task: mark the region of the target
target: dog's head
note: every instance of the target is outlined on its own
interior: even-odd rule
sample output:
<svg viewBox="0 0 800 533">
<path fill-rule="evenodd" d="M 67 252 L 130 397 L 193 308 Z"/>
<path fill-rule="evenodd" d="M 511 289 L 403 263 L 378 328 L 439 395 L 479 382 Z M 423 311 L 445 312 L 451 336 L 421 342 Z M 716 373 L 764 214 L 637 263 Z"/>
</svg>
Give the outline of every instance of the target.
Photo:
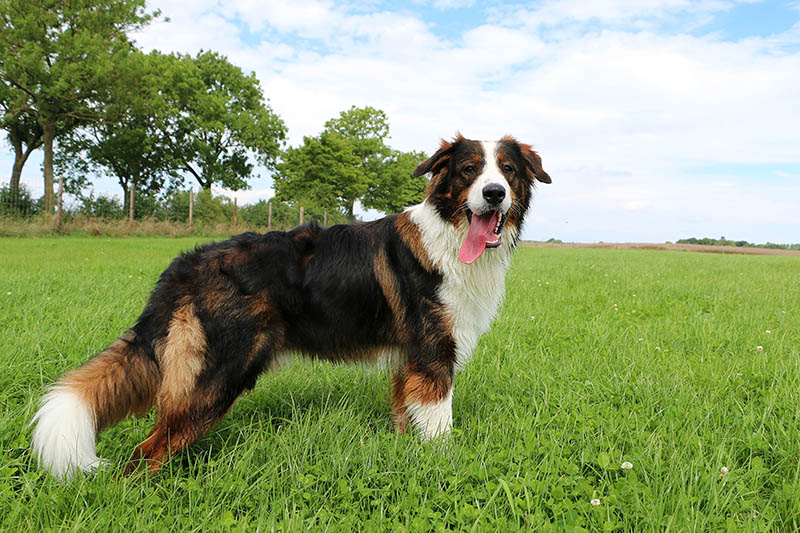
<svg viewBox="0 0 800 533">
<path fill-rule="evenodd" d="M 549 175 L 543 170 L 540 157 L 529 145 L 520 143 L 510 136 L 503 137 L 499 142 L 470 141 L 459 134 L 452 142 L 443 141 L 438 151 L 415 170 L 414 177 L 430 173 L 431 178 L 426 190 L 426 201 L 433 205 L 443 219 L 457 227 L 468 224 L 467 234 L 458 254 L 460 260 L 465 263 L 472 263 L 487 249 L 501 246 L 504 232 L 509 226 L 515 229 L 512 235 L 517 236 L 529 204 L 534 182 L 551 183 Z"/>
</svg>

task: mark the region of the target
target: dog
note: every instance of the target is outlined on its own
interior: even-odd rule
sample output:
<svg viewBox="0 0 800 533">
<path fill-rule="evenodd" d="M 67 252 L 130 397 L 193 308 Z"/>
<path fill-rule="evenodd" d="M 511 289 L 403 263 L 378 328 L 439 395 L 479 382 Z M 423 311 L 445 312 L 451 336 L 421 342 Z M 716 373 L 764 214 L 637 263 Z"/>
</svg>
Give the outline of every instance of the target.
<svg viewBox="0 0 800 533">
<path fill-rule="evenodd" d="M 334 361 L 376 361 L 382 353 L 394 353 L 395 366 L 391 394 L 395 430 L 401 432 L 411 425 L 426 440 L 451 432 L 453 385 L 455 369 L 467 362 L 481 335 L 489 329 L 505 294 L 505 275 L 532 197 L 535 182 L 552 183 L 536 151 L 508 136 L 497 142 L 473 141 L 459 134 L 451 141 L 443 141 L 437 151 L 415 169 L 414 176 L 430 175 L 423 203 L 379 220 L 323 228 L 311 223 L 287 232 L 247 233 L 179 255 L 162 274 L 135 325 L 85 364 L 63 375 L 46 393 L 34 418 L 32 448 L 41 466 L 63 480 L 101 465 L 94 448 L 97 433 L 130 415 L 143 415 L 155 404 L 157 420 L 145 440 L 136 447 L 124 473 L 131 474 L 142 463 L 154 474 L 172 454 L 186 447 L 208 432 L 230 409 L 241 392 L 254 388 L 258 376 L 294 354 Z"/>
</svg>

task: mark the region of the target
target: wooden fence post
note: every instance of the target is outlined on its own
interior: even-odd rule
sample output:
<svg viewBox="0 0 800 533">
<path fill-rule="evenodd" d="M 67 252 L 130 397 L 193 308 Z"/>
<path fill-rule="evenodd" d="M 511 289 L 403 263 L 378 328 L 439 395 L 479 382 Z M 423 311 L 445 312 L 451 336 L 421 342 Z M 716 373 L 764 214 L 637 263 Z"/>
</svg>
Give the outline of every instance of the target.
<svg viewBox="0 0 800 533">
<path fill-rule="evenodd" d="M 59 175 L 59 184 L 57 204 L 57 229 L 59 232 L 62 230 L 63 218 L 63 196 L 64 184 L 63 173 Z"/>
<path fill-rule="evenodd" d="M 299 213 L 299 225 L 302 225 L 304 221 L 304 207 L 302 206 L 300 206 Z"/>
<path fill-rule="evenodd" d="M 324 213 L 323 222 L 323 226 L 327 226 L 327 210 L 325 210 Z"/>
<path fill-rule="evenodd" d="M 134 210 L 135 188 L 135 181 L 131 180 L 129 191 L 129 224 L 132 228 L 134 219 Z"/>
</svg>

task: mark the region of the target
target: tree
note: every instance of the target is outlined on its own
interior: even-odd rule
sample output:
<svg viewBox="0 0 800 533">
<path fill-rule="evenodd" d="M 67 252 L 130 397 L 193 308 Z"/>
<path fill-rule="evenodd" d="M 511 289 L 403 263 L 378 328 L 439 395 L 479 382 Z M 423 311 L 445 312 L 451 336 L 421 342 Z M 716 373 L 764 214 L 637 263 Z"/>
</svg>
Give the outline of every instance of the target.
<svg viewBox="0 0 800 533">
<path fill-rule="evenodd" d="M 283 201 L 307 202 L 324 207 L 341 207 L 352 220 L 355 202 L 360 199 L 365 206 L 391 213 L 419 200 L 425 185 L 425 178 L 412 178 L 413 170 L 424 158 L 424 154 L 414 153 L 404 154 L 389 147 L 385 141 L 389 134 L 388 120 L 384 112 L 371 107 L 359 108 L 353 106 L 350 110 L 342 112 L 339 117 L 326 122 L 324 131 L 317 137 L 306 137 L 301 147 L 287 149 L 274 177 L 276 196 Z"/>
<path fill-rule="evenodd" d="M 74 130 L 60 140 L 56 156 L 56 167 L 61 175 L 66 175 L 74 193 L 84 184 L 85 176 L 90 173 L 106 173 L 116 176 L 127 205 L 131 186 L 144 193 L 157 193 L 162 189 L 171 166 L 171 158 L 159 124 L 165 119 L 166 107 L 163 97 L 163 68 L 167 63 L 162 55 L 156 52 L 147 55 L 135 50 L 117 65 L 117 79 L 106 87 L 107 91 L 97 109 L 99 119 Z"/>
<path fill-rule="evenodd" d="M 236 190 L 248 187 L 246 179 L 252 175 L 252 157 L 269 169 L 273 170 L 286 136 L 286 128 L 283 122 L 266 104 L 258 81 L 254 74 L 246 75 L 239 68 L 217 53 L 201 51 L 195 59 L 188 56 L 173 56 L 165 65 L 162 90 L 169 108 L 161 125 L 163 136 L 168 139 L 176 179 L 181 180 L 180 172 L 188 173 L 205 189 L 210 189 L 213 183 Z"/>
<path fill-rule="evenodd" d="M 391 149 L 390 157 L 385 160 L 380 167 L 377 178 L 371 183 L 362 200 L 364 207 L 375 209 L 387 213 L 396 213 L 408 206 L 418 203 L 422 200 L 424 191 L 427 184 L 427 179 L 424 175 L 413 177 L 414 170 L 428 157 L 424 152 L 403 152 Z"/>
<path fill-rule="evenodd" d="M 16 199 L 19 195 L 22 170 L 28 158 L 32 152 L 42 146 L 42 128 L 30 114 L 24 111 L 25 103 L 11 86 L 0 80 L 0 109 L 3 113 L 0 117 L 0 127 L 7 132 L 7 138 L 14 151 L 14 159 L 9 187 L 9 194 L 11 199 Z"/>
<path fill-rule="evenodd" d="M 349 110 L 341 112 L 339 117 L 326 122 L 324 132 L 337 135 L 349 142 L 352 152 L 358 159 L 356 165 L 359 175 L 350 185 L 345 207 L 349 215 L 352 219 L 355 200 L 363 197 L 378 182 L 384 163 L 390 155 L 390 148 L 384 143 L 389 134 L 388 118 L 384 112 L 369 106 L 362 108 L 352 106 Z"/>
<path fill-rule="evenodd" d="M 363 176 L 357 166 L 361 160 L 354 153 L 352 143 L 338 135 L 324 132 L 319 137 L 304 137 L 303 146 L 286 149 L 281 163 L 277 165 L 277 173 L 274 177 L 274 185 L 277 199 L 299 205 L 311 205 L 332 210 L 338 207 L 350 208 L 347 213 L 352 220 L 352 204 L 367 186 L 362 181 Z"/>
<path fill-rule="evenodd" d="M 156 13 L 148 14 L 145 10 L 145 0 L 84 0 L 80 2 L 44 0 L 3 0 L 0 4 L 0 81 L 13 89 L 15 93 L 13 100 L 41 126 L 44 152 L 44 183 L 46 211 L 50 212 L 54 204 L 53 181 L 53 150 L 57 129 L 68 131 L 84 121 L 97 119 L 95 104 L 101 91 L 116 75 L 114 65 L 133 49 L 125 34 L 146 25 Z"/>
</svg>

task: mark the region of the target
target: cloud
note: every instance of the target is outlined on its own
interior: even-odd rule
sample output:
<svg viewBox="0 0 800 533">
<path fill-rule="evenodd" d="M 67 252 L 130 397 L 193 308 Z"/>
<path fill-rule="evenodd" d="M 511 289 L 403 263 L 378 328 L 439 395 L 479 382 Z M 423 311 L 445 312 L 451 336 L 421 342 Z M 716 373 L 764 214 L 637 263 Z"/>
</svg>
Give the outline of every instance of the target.
<svg viewBox="0 0 800 533">
<path fill-rule="evenodd" d="M 215 196 L 220 195 L 237 200 L 238 205 L 242 205 L 255 203 L 261 200 L 268 200 L 275 196 L 274 190 L 270 188 L 264 188 L 233 191 L 225 188 L 217 187 L 212 187 L 212 194 Z"/>
</svg>

